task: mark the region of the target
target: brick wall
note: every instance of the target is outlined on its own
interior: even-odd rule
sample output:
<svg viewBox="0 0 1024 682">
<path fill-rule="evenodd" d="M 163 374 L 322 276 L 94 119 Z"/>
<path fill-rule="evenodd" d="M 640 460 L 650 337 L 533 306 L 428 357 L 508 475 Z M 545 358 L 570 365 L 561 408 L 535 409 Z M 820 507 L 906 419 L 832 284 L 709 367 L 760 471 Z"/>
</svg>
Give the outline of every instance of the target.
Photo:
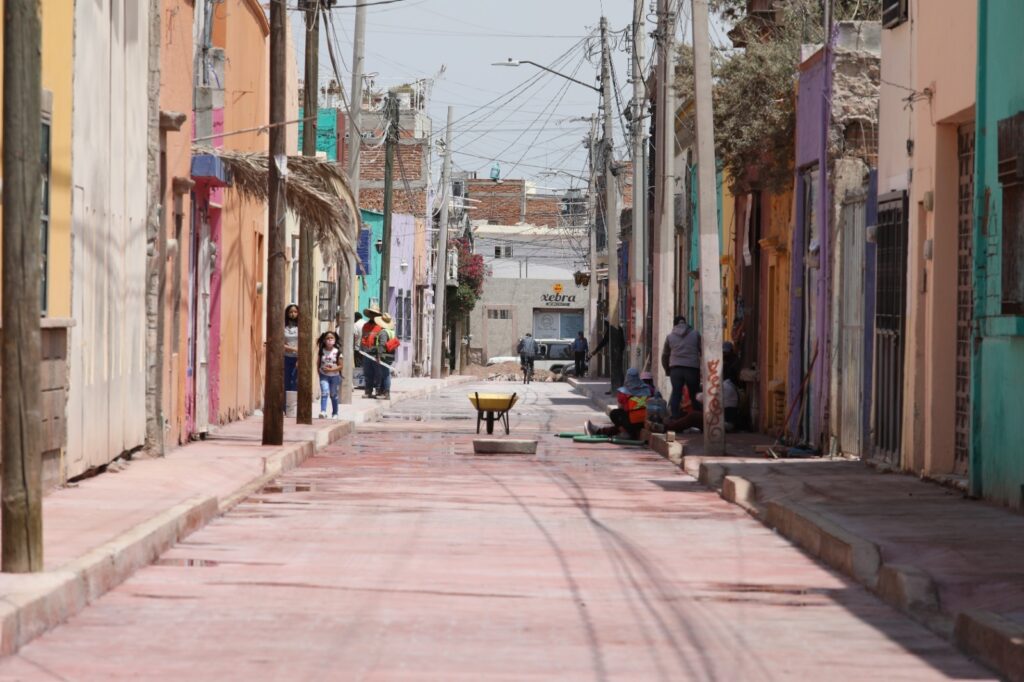
<svg viewBox="0 0 1024 682">
<path fill-rule="evenodd" d="M 559 221 L 561 210 L 561 201 L 559 197 L 553 196 L 548 196 L 528 195 L 526 207 L 526 222 L 531 224 L 538 225 L 550 226 L 554 227 L 559 225 Z"/>
<path fill-rule="evenodd" d="M 422 218 L 425 214 L 427 197 L 426 191 L 414 190 L 409 194 L 396 177 L 393 198 L 394 196 L 393 212 L 407 214 Z M 384 193 L 383 188 L 360 188 L 360 207 L 372 211 L 383 212 L 384 204 Z"/>
<path fill-rule="evenodd" d="M 423 164 L 426 142 L 420 141 L 412 145 L 402 141 L 397 147 L 394 168 L 396 182 L 400 180 L 404 169 L 405 178 L 411 181 L 423 182 Z M 364 145 L 360 153 L 360 178 L 362 183 L 378 181 L 383 181 L 385 173 L 385 147 Z"/>
<path fill-rule="evenodd" d="M 475 200 L 469 204 L 474 208 L 470 213 L 473 220 L 485 220 L 504 225 L 513 225 L 520 222 L 524 187 L 524 180 L 504 180 L 498 183 L 488 179 L 469 179 L 466 184 L 468 198 Z"/>
</svg>

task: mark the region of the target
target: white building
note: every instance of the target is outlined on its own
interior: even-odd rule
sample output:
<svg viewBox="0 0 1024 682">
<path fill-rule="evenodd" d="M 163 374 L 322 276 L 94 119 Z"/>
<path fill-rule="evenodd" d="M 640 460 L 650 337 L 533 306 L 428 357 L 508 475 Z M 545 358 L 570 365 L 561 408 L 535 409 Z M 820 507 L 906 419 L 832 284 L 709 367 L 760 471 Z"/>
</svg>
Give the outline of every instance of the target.
<svg viewBox="0 0 1024 682">
<path fill-rule="evenodd" d="M 474 361 L 484 362 L 491 357 L 514 354 L 517 340 L 529 330 L 537 339 L 574 339 L 578 331 L 587 331 L 590 322 L 587 315 L 588 289 L 575 283 L 574 273 L 587 270 L 588 233 L 585 228 L 547 227 L 524 224 L 510 226 L 504 225 L 479 224 L 473 226 L 474 252 L 483 256 L 486 273 L 482 296 L 470 316 L 470 356 Z"/>
</svg>

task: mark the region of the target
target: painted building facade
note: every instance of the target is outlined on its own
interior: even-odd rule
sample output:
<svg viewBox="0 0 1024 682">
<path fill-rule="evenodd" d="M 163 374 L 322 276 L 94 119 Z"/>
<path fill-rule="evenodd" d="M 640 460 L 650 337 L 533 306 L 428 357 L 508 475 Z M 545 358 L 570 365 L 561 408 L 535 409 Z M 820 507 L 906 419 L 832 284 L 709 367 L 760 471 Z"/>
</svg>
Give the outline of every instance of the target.
<svg viewBox="0 0 1024 682">
<path fill-rule="evenodd" d="M 574 339 L 579 331 L 588 331 L 590 319 L 587 310 L 588 292 L 586 287 L 576 285 L 573 274 L 585 265 L 588 238 L 585 227 L 570 231 L 533 225 L 498 225 L 478 224 L 473 227 L 473 250 L 483 257 L 486 272 L 482 296 L 470 316 L 469 356 L 474 362 L 485 363 L 489 357 L 514 355 L 516 341 L 528 331 L 540 339 Z"/>
<path fill-rule="evenodd" d="M 1024 63 L 1024 47 L 1019 38 L 1019 28 L 1024 20 L 1024 5 L 1015 1 L 981 1 L 978 6 L 977 133 L 975 147 L 976 174 L 974 191 L 972 352 L 971 361 L 971 427 L 970 484 L 973 492 L 1019 509 L 1024 506 L 1024 461 L 1021 432 L 1016 421 L 1017 408 L 1024 397 L 1024 389 L 1017 378 L 1024 376 L 1024 162 L 1024 74 L 1005 65 Z"/>
<path fill-rule="evenodd" d="M 146 433 L 146 253 L 148 206 L 147 158 L 148 154 L 149 4 L 102 0 L 74 5 L 73 131 L 71 176 L 75 187 L 72 202 L 72 291 L 71 314 L 75 321 L 70 333 L 67 472 L 70 476 L 107 463 L 113 458 L 144 445 Z"/>
<path fill-rule="evenodd" d="M 40 404 L 42 425 L 44 486 L 49 487 L 62 483 L 70 474 L 66 459 L 69 334 L 73 324 L 71 307 L 72 199 L 72 136 L 74 15 L 62 3 L 46 0 L 40 3 L 42 30 L 42 110 L 41 114 L 43 190 L 41 200 L 42 280 L 41 289 L 41 378 L 44 382 Z"/>
<path fill-rule="evenodd" d="M 866 318 L 874 298 L 873 281 L 866 280 L 868 199 L 872 172 L 877 162 L 877 150 L 880 25 L 872 22 L 842 22 L 837 25 L 828 44 L 810 54 L 800 65 L 798 82 L 795 163 L 796 216 L 791 244 L 789 356 L 787 379 L 787 432 L 792 439 L 820 450 L 860 452 L 870 422 L 865 367 L 871 364 Z"/>
</svg>

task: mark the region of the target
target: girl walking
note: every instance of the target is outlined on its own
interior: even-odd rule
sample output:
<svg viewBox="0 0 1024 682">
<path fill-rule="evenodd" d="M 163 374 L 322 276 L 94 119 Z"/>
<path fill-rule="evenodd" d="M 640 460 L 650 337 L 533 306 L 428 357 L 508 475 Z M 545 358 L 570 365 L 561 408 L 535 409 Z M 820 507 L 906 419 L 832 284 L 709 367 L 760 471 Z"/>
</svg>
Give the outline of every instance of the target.
<svg viewBox="0 0 1024 682">
<path fill-rule="evenodd" d="M 323 334 L 318 341 L 318 364 L 321 398 L 320 418 L 327 418 L 327 401 L 329 395 L 332 405 L 332 419 L 337 419 L 339 415 L 339 392 L 341 381 L 341 353 L 338 343 L 338 337 L 334 332 L 328 331 Z"/>
</svg>

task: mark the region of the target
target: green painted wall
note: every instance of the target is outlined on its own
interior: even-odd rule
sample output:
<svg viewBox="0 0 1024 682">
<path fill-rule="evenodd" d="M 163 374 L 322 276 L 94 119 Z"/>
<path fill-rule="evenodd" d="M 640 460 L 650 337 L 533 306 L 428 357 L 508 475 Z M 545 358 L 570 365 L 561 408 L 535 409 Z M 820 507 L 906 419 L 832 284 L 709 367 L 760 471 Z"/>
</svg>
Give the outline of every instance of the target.
<svg viewBox="0 0 1024 682">
<path fill-rule="evenodd" d="M 319 109 L 317 120 L 317 136 L 316 147 L 317 151 L 326 153 L 327 159 L 331 161 L 337 161 L 338 129 L 338 113 L 336 109 Z M 302 140 L 303 122 L 300 120 L 298 133 L 299 139 L 297 152 L 302 153 Z M 299 112 L 299 119 L 304 117 L 301 106 Z"/>
<path fill-rule="evenodd" d="M 1024 22 L 1024 3 L 1019 0 L 979 0 L 975 223 L 974 256 L 974 302 L 975 328 L 978 339 L 972 360 L 972 415 L 971 490 L 993 500 L 1019 508 L 1024 507 L 1024 440 L 1019 424 L 1019 408 L 1024 399 L 1024 341 L 1024 318 L 1001 315 L 1002 237 L 1002 189 L 997 177 L 997 142 L 998 122 L 1024 109 L 1024 70 L 1009 66 L 1024 64 L 1024 44 L 1019 36 Z"/>
<path fill-rule="evenodd" d="M 383 233 L 383 214 L 376 212 L 360 209 L 361 214 L 364 224 L 368 224 L 372 232 L 369 251 L 371 263 L 369 275 L 357 277 L 360 310 L 369 306 L 372 299 L 379 299 L 381 254 L 376 250 L 375 245 L 378 240 L 382 239 Z"/>
</svg>

